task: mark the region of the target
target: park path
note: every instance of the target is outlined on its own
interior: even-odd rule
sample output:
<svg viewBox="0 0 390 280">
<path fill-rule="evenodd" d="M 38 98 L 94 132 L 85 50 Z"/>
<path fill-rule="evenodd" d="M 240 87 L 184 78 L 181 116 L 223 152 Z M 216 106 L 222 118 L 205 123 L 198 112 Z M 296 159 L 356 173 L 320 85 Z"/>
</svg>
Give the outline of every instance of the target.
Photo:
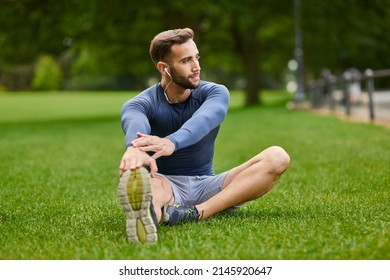
<svg viewBox="0 0 390 280">
<path fill-rule="evenodd" d="M 334 109 L 332 110 L 327 107 L 323 107 L 318 109 L 313 110 L 319 113 L 335 115 L 341 118 L 353 121 L 368 123 L 373 123 L 385 126 L 390 128 L 390 91 L 376 91 L 373 96 L 374 110 L 374 115 L 375 117 L 373 121 L 370 120 L 370 115 L 367 96 L 363 96 L 361 103 L 351 106 L 351 114 L 347 116 L 345 106 L 340 105 L 336 105 Z"/>
</svg>

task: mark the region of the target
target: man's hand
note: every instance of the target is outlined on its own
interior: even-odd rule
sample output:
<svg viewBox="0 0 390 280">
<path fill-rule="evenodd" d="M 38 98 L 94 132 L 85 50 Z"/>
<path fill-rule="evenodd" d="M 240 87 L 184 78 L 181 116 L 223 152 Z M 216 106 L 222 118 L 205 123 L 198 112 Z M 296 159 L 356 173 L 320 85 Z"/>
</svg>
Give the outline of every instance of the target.
<svg viewBox="0 0 390 280">
<path fill-rule="evenodd" d="M 123 173 L 127 170 L 134 170 L 139 168 L 143 166 L 144 165 L 149 166 L 151 176 L 154 177 L 156 172 L 158 171 L 155 159 L 151 157 L 145 152 L 135 147 L 128 147 L 122 158 L 119 169 L 119 176 L 122 177 Z"/>
<path fill-rule="evenodd" d="M 153 159 L 156 159 L 162 156 L 170 156 L 175 150 L 175 146 L 170 140 L 166 138 L 162 138 L 155 136 L 139 133 L 137 133 L 138 139 L 133 140 L 132 143 L 133 147 L 137 148 L 142 151 L 147 152 L 155 152 L 152 156 Z"/>
</svg>

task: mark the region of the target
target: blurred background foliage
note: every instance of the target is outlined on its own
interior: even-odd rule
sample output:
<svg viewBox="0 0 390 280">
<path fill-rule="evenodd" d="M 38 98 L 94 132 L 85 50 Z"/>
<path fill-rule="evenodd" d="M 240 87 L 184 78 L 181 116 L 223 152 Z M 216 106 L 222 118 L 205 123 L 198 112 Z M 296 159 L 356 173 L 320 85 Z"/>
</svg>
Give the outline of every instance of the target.
<svg viewBox="0 0 390 280">
<path fill-rule="evenodd" d="M 160 79 L 149 57 L 149 45 L 152 38 L 162 30 L 189 27 L 195 31 L 195 39 L 201 54 L 202 78 L 224 83 L 231 88 L 246 90 L 248 104 L 256 104 L 261 102 L 257 95 L 262 89 L 285 87 L 288 61 L 294 58 L 294 1 L 256 0 L 233 1 L 229 0 L 165 1 L 150 0 L 140 1 L 116 0 L 0 0 L 0 89 L 11 91 L 36 89 L 91 90 L 140 90 Z M 318 78 L 323 68 L 329 68 L 336 75 L 351 67 L 364 71 L 368 68 L 377 69 L 390 68 L 390 2 L 386 0 L 331 0 L 325 1 L 301 0 L 301 26 L 303 41 L 305 80 Z"/>
</svg>

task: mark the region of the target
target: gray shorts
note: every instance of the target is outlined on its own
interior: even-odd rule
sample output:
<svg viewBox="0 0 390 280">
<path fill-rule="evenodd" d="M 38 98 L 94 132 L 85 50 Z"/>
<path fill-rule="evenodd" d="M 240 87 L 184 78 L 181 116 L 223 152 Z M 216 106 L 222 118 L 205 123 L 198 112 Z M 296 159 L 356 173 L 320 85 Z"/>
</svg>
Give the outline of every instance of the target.
<svg viewBox="0 0 390 280">
<path fill-rule="evenodd" d="M 181 205 L 187 205 L 189 204 L 194 205 L 199 204 L 209 199 L 214 196 L 222 190 L 223 183 L 229 171 L 227 171 L 220 174 L 212 176 L 185 176 L 169 175 L 157 174 L 163 177 L 169 181 L 173 191 L 174 195 L 174 203 L 177 203 Z"/>
</svg>

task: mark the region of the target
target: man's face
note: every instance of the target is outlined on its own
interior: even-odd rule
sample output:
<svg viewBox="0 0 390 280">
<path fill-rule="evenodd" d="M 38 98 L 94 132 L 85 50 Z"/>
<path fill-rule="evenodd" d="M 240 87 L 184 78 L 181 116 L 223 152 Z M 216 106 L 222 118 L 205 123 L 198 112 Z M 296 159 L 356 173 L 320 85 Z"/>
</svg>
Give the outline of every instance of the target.
<svg viewBox="0 0 390 280">
<path fill-rule="evenodd" d="M 182 44 L 177 44 L 173 45 L 171 49 L 172 53 L 169 65 L 170 67 L 170 73 L 172 77 L 172 81 L 178 85 L 186 89 L 193 89 L 198 87 L 200 83 L 200 75 L 199 52 L 195 43 L 193 40 L 189 40 Z"/>
</svg>

